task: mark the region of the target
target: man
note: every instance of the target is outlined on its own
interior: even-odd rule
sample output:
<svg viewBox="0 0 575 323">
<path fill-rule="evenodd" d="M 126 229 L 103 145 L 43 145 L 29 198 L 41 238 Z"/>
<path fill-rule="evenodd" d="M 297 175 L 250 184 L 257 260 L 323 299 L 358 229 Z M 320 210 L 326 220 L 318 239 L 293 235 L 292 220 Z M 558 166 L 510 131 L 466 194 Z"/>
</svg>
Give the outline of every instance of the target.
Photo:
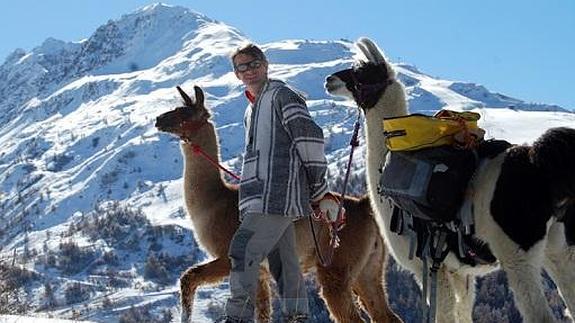
<svg viewBox="0 0 575 323">
<path fill-rule="evenodd" d="M 309 316 L 308 299 L 295 248 L 295 234 L 293 221 L 312 212 L 311 203 L 320 201 L 328 189 L 325 176 L 327 172 L 322 129 L 312 120 L 303 97 L 281 81 L 268 78 L 268 61 L 261 49 L 251 43 L 236 50 L 231 57 L 236 77 L 245 84 L 245 94 L 250 103 L 245 113 L 246 142 L 240 186 L 240 199 L 239 204 L 241 223 L 231 242 L 229 252 L 232 268 L 230 276 L 230 298 L 225 307 L 227 322 L 253 322 L 254 306 L 260 263 L 267 257 L 271 272 L 277 283 L 282 302 L 282 315 L 285 322 L 306 322 Z"/>
</svg>

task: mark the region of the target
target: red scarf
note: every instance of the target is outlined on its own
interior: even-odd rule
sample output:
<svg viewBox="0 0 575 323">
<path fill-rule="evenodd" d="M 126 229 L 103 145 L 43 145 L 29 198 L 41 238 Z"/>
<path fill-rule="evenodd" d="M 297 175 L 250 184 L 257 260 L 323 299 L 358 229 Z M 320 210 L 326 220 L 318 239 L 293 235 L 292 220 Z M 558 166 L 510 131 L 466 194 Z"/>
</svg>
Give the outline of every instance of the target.
<svg viewBox="0 0 575 323">
<path fill-rule="evenodd" d="M 255 103 L 256 97 L 250 92 L 246 90 L 245 93 L 245 95 L 250 103 L 253 104 Z"/>
</svg>

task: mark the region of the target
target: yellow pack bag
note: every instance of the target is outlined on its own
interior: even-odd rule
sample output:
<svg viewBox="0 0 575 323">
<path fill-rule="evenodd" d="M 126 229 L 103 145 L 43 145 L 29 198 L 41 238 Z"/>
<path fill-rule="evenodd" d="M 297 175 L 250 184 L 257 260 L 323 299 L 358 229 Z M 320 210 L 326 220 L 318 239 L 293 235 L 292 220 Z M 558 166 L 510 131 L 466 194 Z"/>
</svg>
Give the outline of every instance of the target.
<svg viewBox="0 0 575 323">
<path fill-rule="evenodd" d="M 485 131 L 477 126 L 477 122 L 480 118 L 480 114 L 473 112 L 460 112 L 448 110 L 441 110 L 433 116 L 428 116 L 420 114 L 414 114 L 406 116 L 386 119 L 383 122 L 384 133 L 386 138 L 385 142 L 388 149 L 392 151 L 410 151 L 419 149 L 449 145 L 453 145 L 465 148 L 471 148 L 478 142 L 483 139 Z"/>
</svg>

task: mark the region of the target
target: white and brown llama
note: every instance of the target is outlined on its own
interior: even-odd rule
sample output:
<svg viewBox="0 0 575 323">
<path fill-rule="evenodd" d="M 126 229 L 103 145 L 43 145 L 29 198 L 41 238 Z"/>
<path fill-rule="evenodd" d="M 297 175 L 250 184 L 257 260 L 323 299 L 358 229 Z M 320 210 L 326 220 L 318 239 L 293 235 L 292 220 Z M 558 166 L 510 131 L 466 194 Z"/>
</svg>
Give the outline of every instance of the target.
<svg viewBox="0 0 575 323">
<path fill-rule="evenodd" d="M 541 272 L 544 267 L 556 284 L 571 316 L 575 314 L 575 229 L 574 225 L 575 211 L 566 214 L 564 206 L 575 202 L 575 129 L 565 128 L 553 128 L 544 133 L 532 146 L 514 146 L 492 158 L 483 161 L 477 170 L 472 201 L 474 210 L 475 238 L 486 245 L 498 261 L 494 264 L 470 266 L 461 263 L 453 252 L 448 255 L 438 273 L 437 289 L 438 305 L 436 317 L 437 322 L 471 322 L 475 293 L 475 277 L 499 268 L 505 271 L 517 307 L 525 323 L 554 322 L 554 317 L 546 300 L 542 284 Z M 325 86 L 329 94 L 351 98 L 364 110 L 367 138 L 367 178 L 369 194 L 377 215 L 377 221 L 389 251 L 400 265 L 412 272 L 418 282 L 422 281 L 422 261 L 416 257 L 409 259 L 409 241 L 405 235 L 398 235 L 391 231 L 392 206 L 388 199 L 381 199 L 377 190 L 380 179 L 380 169 L 385 160 L 387 149 L 385 145 L 382 124 L 384 118 L 408 115 L 404 86 L 397 80 L 395 72 L 374 43 L 366 38 L 362 38 L 355 44 L 368 60 L 356 62 L 352 68 L 332 74 L 327 78 Z"/>
<path fill-rule="evenodd" d="M 219 283 L 230 274 L 230 262 L 228 256 L 229 243 L 239 224 L 238 215 L 238 186 L 225 182 L 219 170 L 215 168 L 205 159 L 193 153 L 195 144 L 214 160 L 219 161 L 218 141 L 214 125 L 210 119 L 210 112 L 204 105 L 204 94 L 200 87 L 195 86 L 195 101 L 178 87 L 185 104 L 157 117 L 156 126 L 160 131 L 170 133 L 182 139 L 181 148 L 185 160 L 184 169 L 184 197 L 187 211 L 193 223 L 196 239 L 202 247 L 213 259 L 207 262 L 192 266 L 184 272 L 180 279 L 182 322 L 190 322 L 194 296 L 197 288 L 203 285 Z M 347 211 L 347 225 L 338 233 L 342 244 L 334 253 L 331 265 L 322 267 L 316 256 L 309 221 L 305 219 L 296 221 L 297 251 L 303 271 L 315 270 L 321 296 L 327 304 L 332 319 L 338 322 L 361 322 L 360 312 L 356 305 L 354 293 L 358 297 L 373 322 L 402 322 L 388 306 L 383 278 L 386 254 L 382 238 L 377 227 L 368 197 L 358 198 L 346 198 L 344 205 Z M 266 269 L 261 269 L 256 308 L 258 321 L 263 322 L 271 321 L 269 274 Z M 327 249 L 328 233 L 326 227 L 321 228 L 316 225 L 319 240 L 323 250 Z"/>
</svg>

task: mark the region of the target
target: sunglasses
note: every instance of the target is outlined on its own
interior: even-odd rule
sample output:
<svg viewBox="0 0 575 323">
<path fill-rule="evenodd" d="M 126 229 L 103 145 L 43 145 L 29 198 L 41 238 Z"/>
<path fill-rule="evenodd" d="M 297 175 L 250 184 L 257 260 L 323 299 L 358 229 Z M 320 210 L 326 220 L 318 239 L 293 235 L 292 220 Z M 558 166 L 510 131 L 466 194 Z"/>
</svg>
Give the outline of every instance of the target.
<svg viewBox="0 0 575 323">
<path fill-rule="evenodd" d="M 238 72 L 242 73 L 247 71 L 251 69 L 252 70 L 254 70 L 259 68 L 262 66 L 262 62 L 258 59 L 256 59 L 249 62 L 240 64 L 234 66 L 234 69 Z"/>
</svg>

